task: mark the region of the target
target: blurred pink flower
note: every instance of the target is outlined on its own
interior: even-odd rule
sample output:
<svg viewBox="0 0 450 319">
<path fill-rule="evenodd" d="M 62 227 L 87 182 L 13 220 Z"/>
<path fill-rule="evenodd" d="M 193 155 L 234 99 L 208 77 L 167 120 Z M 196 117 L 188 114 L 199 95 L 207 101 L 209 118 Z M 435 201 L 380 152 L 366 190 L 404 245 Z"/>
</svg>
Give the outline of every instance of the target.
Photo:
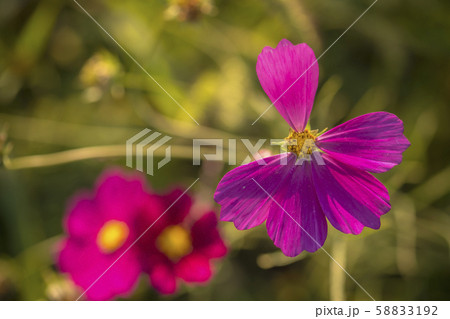
<svg viewBox="0 0 450 319">
<path fill-rule="evenodd" d="M 139 174 L 126 174 L 116 169 L 107 172 L 98 179 L 96 190 L 92 193 L 84 192 L 74 197 L 71 201 L 65 221 L 65 230 L 68 236 L 62 243 L 62 247 L 58 259 L 58 265 L 61 271 L 68 273 L 75 284 L 82 288 L 88 300 L 109 300 L 119 296 L 127 296 L 132 292 L 143 270 L 150 275 L 151 283 L 157 291 L 166 294 L 176 292 L 176 278 L 180 278 L 187 282 L 206 282 L 212 275 L 210 259 L 225 256 L 226 248 L 217 229 L 217 219 L 214 212 L 208 212 L 190 226 L 187 222 L 192 203 L 191 198 L 180 190 L 175 190 L 164 196 L 157 195 L 147 189 L 143 176 Z"/>
<path fill-rule="evenodd" d="M 137 243 L 146 253 L 142 259 L 143 270 L 149 274 L 152 287 L 162 294 L 169 294 L 176 293 L 179 280 L 189 283 L 203 283 L 208 281 L 212 275 L 211 259 L 223 257 L 228 252 L 217 228 L 217 218 L 215 213 L 211 211 L 204 214 L 194 222 L 188 214 L 191 210 L 192 200 L 188 195 L 183 195 L 170 209 L 168 214 L 164 214 L 153 227 L 150 233 Z M 182 190 L 174 190 L 168 194 L 160 197 L 165 207 L 169 207 L 182 194 Z M 142 214 L 143 219 L 138 225 L 148 225 L 154 223 L 155 219 L 159 217 L 152 213 Z"/>
<path fill-rule="evenodd" d="M 134 246 L 115 263 L 99 280 L 95 282 L 120 256 L 140 234 L 136 226 L 137 219 L 140 214 L 150 211 L 154 214 L 162 214 L 164 210 L 158 197 L 149 194 L 145 187 L 144 179 L 138 175 L 128 176 L 117 170 L 108 172 L 99 178 L 94 194 L 86 193 L 79 194 L 72 199 L 65 221 L 65 229 L 68 236 L 63 243 L 58 262 L 61 271 L 69 273 L 73 281 L 84 290 L 88 289 L 86 293 L 87 298 L 91 300 L 108 300 L 120 295 L 125 296 L 131 292 L 137 281 L 141 271 L 141 266 L 139 260 L 140 252 L 137 246 Z"/>
</svg>

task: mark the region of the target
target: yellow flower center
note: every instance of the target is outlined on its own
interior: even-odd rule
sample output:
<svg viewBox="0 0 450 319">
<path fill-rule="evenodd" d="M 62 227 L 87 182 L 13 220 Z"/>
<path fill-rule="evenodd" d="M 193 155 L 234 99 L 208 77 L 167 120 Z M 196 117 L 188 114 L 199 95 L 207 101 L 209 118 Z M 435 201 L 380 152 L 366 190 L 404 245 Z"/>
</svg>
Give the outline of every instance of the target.
<svg viewBox="0 0 450 319">
<path fill-rule="evenodd" d="M 129 233 L 129 229 L 127 225 L 123 222 L 115 220 L 111 220 L 106 222 L 100 230 L 97 236 L 97 244 L 101 251 L 105 253 L 111 253 L 115 251 L 121 247 L 124 243 L 128 237 Z"/>
<path fill-rule="evenodd" d="M 306 128 L 303 132 L 299 132 L 291 130 L 289 135 L 285 138 L 287 146 L 287 151 L 294 153 L 299 157 L 303 157 L 303 156 L 312 154 L 312 152 L 316 150 L 315 141 L 317 136 L 318 130 L 314 130 L 310 131 Z"/>
<path fill-rule="evenodd" d="M 190 233 L 184 228 L 178 225 L 174 225 L 166 228 L 163 231 L 158 237 L 156 241 L 156 244 L 159 250 L 172 260 L 176 261 L 180 258 L 188 254 L 192 249 L 192 243 Z"/>
</svg>

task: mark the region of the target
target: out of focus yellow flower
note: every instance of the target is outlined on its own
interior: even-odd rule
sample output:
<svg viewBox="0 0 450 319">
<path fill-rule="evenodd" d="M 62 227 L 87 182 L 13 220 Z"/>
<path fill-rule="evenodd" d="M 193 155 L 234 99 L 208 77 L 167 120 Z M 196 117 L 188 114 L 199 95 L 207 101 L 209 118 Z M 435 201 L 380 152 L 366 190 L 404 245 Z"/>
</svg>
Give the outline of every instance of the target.
<svg viewBox="0 0 450 319">
<path fill-rule="evenodd" d="M 91 58 L 89 58 L 82 68 L 79 76 L 81 83 L 86 87 L 97 85 L 99 86 L 103 86 L 107 85 L 110 81 L 120 73 L 121 69 L 119 61 L 108 51 L 102 50 L 93 55 Z"/>
<path fill-rule="evenodd" d="M 165 16 L 168 20 L 175 19 L 182 21 L 196 21 L 202 15 L 210 15 L 214 13 L 216 8 L 211 0 L 169 0 L 169 6 L 165 12 Z"/>
<path fill-rule="evenodd" d="M 83 94 L 85 99 L 89 102 L 95 102 L 101 99 L 108 89 L 113 97 L 120 98 L 123 94 L 124 89 L 122 85 L 119 81 L 115 81 L 122 73 L 121 65 L 118 59 L 108 51 L 103 50 L 96 53 L 90 58 L 86 62 L 80 71 L 79 78 L 82 85 L 85 89 Z"/>
<path fill-rule="evenodd" d="M 46 295 L 49 300 L 60 301 L 67 301 L 76 300 L 82 292 L 68 277 L 64 275 L 60 275 L 53 272 L 46 274 L 45 279 L 47 285 L 46 290 Z"/>
</svg>

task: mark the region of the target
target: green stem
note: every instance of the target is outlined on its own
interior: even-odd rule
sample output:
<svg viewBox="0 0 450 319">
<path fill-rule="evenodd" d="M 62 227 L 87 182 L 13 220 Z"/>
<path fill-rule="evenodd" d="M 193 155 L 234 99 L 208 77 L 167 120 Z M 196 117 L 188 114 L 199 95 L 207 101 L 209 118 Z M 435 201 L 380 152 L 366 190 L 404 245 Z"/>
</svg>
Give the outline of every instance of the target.
<svg viewBox="0 0 450 319">
<path fill-rule="evenodd" d="M 13 170 L 51 166 L 92 159 L 126 157 L 126 147 L 124 144 L 116 145 L 98 146 L 86 147 L 64 151 L 47 154 L 35 155 L 12 158 L 9 157 L 11 149 L 11 144 L 8 144 L 3 153 L 3 164 L 6 169 Z M 176 158 L 193 160 L 192 146 L 178 145 L 171 145 L 171 156 Z M 153 156 L 158 157 L 165 157 L 165 148 L 159 148 L 154 151 Z M 238 162 L 250 154 L 248 154 L 242 151 L 237 152 Z M 208 153 L 215 152 L 215 145 L 209 146 L 206 145 L 201 148 L 212 148 Z M 228 152 L 225 148 L 223 151 L 223 159 L 228 160 Z M 135 150 L 133 150 L 133 155 L 135 155 Z"/>
<path fill-rule="evenodd" d="M 346 300 L 345 286 L 346 274 L 338 264 L 332 259 L 330 259 L 330 300 L 333 301 L 342 301 Z M 339 237 L 335 237 L 333 242 L 332 251 L 332 255 L 335 260 L 344 268 L 346 267 L 346 257 L 347 245 L 345 239 Z"/>
<path fill-rule="evenodd" d="M 20 157 L 11 159 L 7 154 L 10 153 L 5 150 L 3 157 L 3 163 L 5 167 L 10 170 L 14 170 L 50 166 L 91 159 L 106 158 L 122 157 L 126 156 L 126 149 L 124 144 L 118 145 L 98 146 L 86 147 L 70 150 L 47 154 L 27 156 Z M 177 146 L 172 148 L 172 156 L 180 158 L 191 158 L 192 148 L 188 146 Z M 165 150 L 161 148 L 154 151 L 154 156 L 165 156 Z"/>
</svg>

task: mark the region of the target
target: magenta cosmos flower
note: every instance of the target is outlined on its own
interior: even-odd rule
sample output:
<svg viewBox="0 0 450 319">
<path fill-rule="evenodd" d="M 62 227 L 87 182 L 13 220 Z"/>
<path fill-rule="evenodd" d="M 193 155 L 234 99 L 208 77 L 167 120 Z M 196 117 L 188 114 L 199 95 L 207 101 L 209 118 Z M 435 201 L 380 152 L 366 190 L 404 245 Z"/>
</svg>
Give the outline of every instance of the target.
<svg viewBox="0 0 450 319">
<path fill-rule="evenodd" d="M 63 243 L 58 262 L 60 270 L 69 273 L 74 283 L 86 291 L 86 297 L 91 300 L 108 300 L 118 296 L 126 296 L 132 291 L 141 272 L 140 258 L 142 253 L 138 247 L 134 246 L 123 255 L 113 266 L 109 268 L 137 238 L 141 234 L 137 224 L 141 214 L 160 214 L 164 213 L 164 207 L 159 198 L 151 194 L 146 190 L 144 178 L 139 175 L 128 176 L 117 170 L 112 170 L 100 177 L 94 194 L 86 192 L 74 197 L 69 206 L 65 221 L 65 227 L 68 237 Z M 95 282 L 108 268 L 110 269 L 96 282 Z"/>
<path fill-rule="evenodd" d="M 322 134 L 306 128 L 312 108 L 318 84 L 319 71 L 317 61 L 311 48 L 305 44 L 292 45 L 288 40 L 282 40 L 276 48 L 266 47 L 258 57 L 256 69 L 261 85 L 273 104 L 292 129 L 286 139 L 288 152 L 266 158 L 236 168 L 226 174 L 217 187 L 215 199 L 221 206 L 221 220 L 233 222 L 238 230 L 249 229 L 266 221 L 268 235 L 286 256 L 296 256 L 305 250 L 312 253 L 324 245 L 327 234 L 327 219 L 336 228 L 345 233 L 359 234 L 365 226 L 375 229 L 380 228 L 380 216 L 388 212 L 390 208 L 388 190 L 369 172 L 378 173 L 385 172 L 401 162 L 403 152 L 411 145 L 403 134 L 403 122 L 396 116 L 386 112 L 377 112 L 363 115 L 342 124 Z"/>
<path fill-rule="evenodd" d="M 111 170 L 100 177 L 94 195 L 87 192 L 78 195 L 71 202 L 65 222 L 65 229 L 68 236 L 63 242 L 58 260 L 59 270 L 69 273 L 73 281 L 84 291 L 87 298 L 91 300 L 109 300 L 119 296 L 126 296 L 131 293 L 142 271 L 149 273 L 151 282 L 156 290 L 166 294 L 175 292 L 177 277 L 189 283 L 207 282 L 212 274 L 210 259 L 224 256 L 227 250 L 217 229 L 217 219 L 214 212 L 208 212 L 195 221 L 191 216 L 192 199 L 178 188 L 166 195 L 157 195 L 147 189 L 143 175 L 138 174 L 126 175 L 118 170 Z"/>
<path fill-rule="evenodd" d="M 183 281 L 190 284 L 195 283 L 205 283 L 210 279 L 213 273 L 211 259 L 219 258 L 226 255 L 227 249 L 217 229 L 217 218 L 215 213 L 211 211 L 204 214 L 198 219 L 193 219 L 192 202 L 190 196 L 184 195 L 170 208 L 168 213 L 163 215 L 158 221 L 154 223 L 159 216 L 152 214 L 141 215 L 140 225 L 154 224 L 151 230 L 137 245 L 146 252 L 142 260 L 143 270 L 149 274 L 151 284 L 160 294 L 172 294 L 176 292 L 179 282 Z M 168 208 L 182 194 L 181 190 L 175 190 L 166 196 L 160 198 Z"/>
</svg>

